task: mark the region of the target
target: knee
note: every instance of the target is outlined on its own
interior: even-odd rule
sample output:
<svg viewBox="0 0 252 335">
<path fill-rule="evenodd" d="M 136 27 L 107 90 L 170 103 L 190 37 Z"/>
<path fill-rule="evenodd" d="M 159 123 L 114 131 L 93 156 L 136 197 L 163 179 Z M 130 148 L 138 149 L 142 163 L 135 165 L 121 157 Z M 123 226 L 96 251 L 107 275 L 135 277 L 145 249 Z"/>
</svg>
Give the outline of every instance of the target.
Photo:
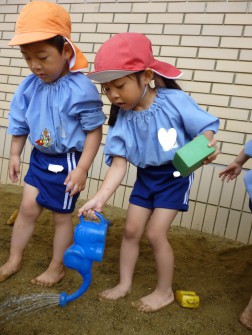
<svg viewBox="0 0 252 335">
<path fill-rule="evenodd" d="M 152 229 L 147 229 L 146 234 L 146 236 L 148 240 L 152 247 L 158 247 L 160 243 L 163 243 L 162 239 L 159 232 L 156 231 L 158 230 Z"/>
<path fill-rule="evenodd" d="M 67 225 L 67 223 L 70 225 L 72 225 L 72 213 L 66 213 L 55 212 L 51 213 L 53 214 L 53 220 L 55 224 L 60 225 L 62 224 Z"/>
<path fill-rule="evenodd" d="M 135 227 L 129 226 L 127 227 L 126 225 L 124 232 L 124 238 L 127 240 L 137 240 L 137 241 L 141 239 L 141 235 L 137 229 Z"/>
<path fill-rule="evenodd" d="M 41 207 L 36 203 L 31 202 L 23 200 L 20 207 L 19 211 L 21 215 L 23 215 L 27 217 L 36 219 L 39 215 L 41 212 Z"/>
<path fill-rule="evenodd" d="M 124 238 L 127 239 L 131 239 L 135 238 L 136 233 L 135 230 L 129 227 L 126 227 L 124 231 Z"/>
</svg>

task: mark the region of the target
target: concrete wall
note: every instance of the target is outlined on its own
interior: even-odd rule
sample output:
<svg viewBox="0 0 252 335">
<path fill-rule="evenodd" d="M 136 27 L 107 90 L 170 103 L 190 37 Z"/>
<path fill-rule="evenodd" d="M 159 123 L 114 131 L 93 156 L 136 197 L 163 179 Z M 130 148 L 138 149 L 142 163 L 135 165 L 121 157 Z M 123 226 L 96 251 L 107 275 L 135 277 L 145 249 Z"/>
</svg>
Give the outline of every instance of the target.
<svg viewBox="0 0 252 335">
<path fill-rule="evenodd" d="M 252 99 L 252 1 L 206 1 L 118 0 L 103 0 L 97 1 L 87 0 L 53 1 L 60 4 L 69 11 L 72 21 L 72 39 L 85 54 L 90 63 L 90 71 L 95 54 L 101 44 L 114 34 L 127 31 L 145 33 L 153 43 L 154 54 L 157 58 L 175 65 L 183 71 L 184 75 L 179 83 L 203 108 L 221 119 L 220 131 L 217 136 L 222 153 L 214 163 L 198 170 L 192 190 L 190 212 L 178 215 L 174 224 L 247 243 L 252 243 L 251 215 L 248 206 L 248 201 L 243 182 L 243 176 L 247 169 L 252 168 L 252 161 L 248 161 L 241 176 L 236 181 L 224 184 L 218 179 L 218 172 L 238 154 L 247 140 L 252 139 L 252 117 L 251 113 Z M 13 36 L 17 15 L 25 4 L 30 1 L 24 0 L 0 0 L 0 137 L 0 183 L 11 183 L 7 175 L 10 144 L 10 137 L 6 133 L 10 100 L 18 85 L 29 72 L 25 63 L 22 59 L 18 48 L 7 47 L 8 40 Z M 87 187 L 80 197 L 84 199 L 91 197 L 96 191 L 105 175 L 107 168 L 103 162 L 102 145 L 93 165 Z M 127 209 L 129 195 L 135 178 L 135 167 L 129 166 L 127 175 L 114 196 L 110 199 L 109 204 Z M 22 177 L 26 174 L 31 146 L 27 143 L 22 158 Z M 109 112 L 108 100 L 104 100 L 105 104 L 105 113 Z M 107 124 L 104 128 L 103 144 L 106 138 Z"/>
</svg>

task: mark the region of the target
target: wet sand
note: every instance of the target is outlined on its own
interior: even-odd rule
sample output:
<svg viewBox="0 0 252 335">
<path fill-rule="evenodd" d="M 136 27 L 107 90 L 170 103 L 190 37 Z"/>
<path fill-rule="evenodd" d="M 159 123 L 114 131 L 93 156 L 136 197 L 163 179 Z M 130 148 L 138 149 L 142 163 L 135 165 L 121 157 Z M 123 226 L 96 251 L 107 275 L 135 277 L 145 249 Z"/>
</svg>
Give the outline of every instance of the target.
<svg viewBox="0 0 252 335">
<path fill-rule="evenodd" d="M 174 290 L 193 290 L 200 296 L 200 307 L 196 309 L 183 308 L 177 302 L 158 312 L 149 315 L 138 312 L 130 303 L 152 291 L 156 283 L 156 271 L 152 252 L 146 239 L 142 240 L 140 256 L 137 264 L 134 278 L 132 294 L 121 300 L 114 302 L 105 301 L 101 302 L 96 298 L 98 293 L 116 284 L 118 280 L 119 251 L 126 211 L 112 206 L 106 206 L 103 213 L 113 224 L 108 231 L 104 259 L 101 263 L 93 262 L 93 279 L 87 292 L 81 297 L 64 307 L 56 306 L 45 309 L 27 316 L 17 317 L 11 320 L 4 320 L 0 325 L 0 335 L 101 335 L 106 334 L 131 335 L 135 334 L 146 335 L 160 335 L 164 334 L 183 335 L 226 335 L 241 334 L 252 334 L 238 323 L 238 316 L 246 305 L 252 292 L 252 245 L 248 246 L 235 242 L 178 227 L 172 227 L 169 236 L 175 255 Z M 81 277 L 74 270 L 66 269 L 66 277 L 53 288 L 44 288 L 30 284 L 30 280 L 45 270 L 51 258 L 54 229 L 49 211 L 44 210 L 39 220 L 33 236 L 25 253 L 22 270 L 0 285 L 0 316 L 1 306 L 7 299 L 35 294 L 59 294 L 64 291 L 70 294 L 76 291 L 81 284 Z M 22 188 L 10 185 L 0 185 L 0 264 L 8 257 L 12 227 L 6 224 L 7 219 L 19 206 L 22 194 Z M 74 223 L 79 223 L 75 212 Z"/>
</svg>

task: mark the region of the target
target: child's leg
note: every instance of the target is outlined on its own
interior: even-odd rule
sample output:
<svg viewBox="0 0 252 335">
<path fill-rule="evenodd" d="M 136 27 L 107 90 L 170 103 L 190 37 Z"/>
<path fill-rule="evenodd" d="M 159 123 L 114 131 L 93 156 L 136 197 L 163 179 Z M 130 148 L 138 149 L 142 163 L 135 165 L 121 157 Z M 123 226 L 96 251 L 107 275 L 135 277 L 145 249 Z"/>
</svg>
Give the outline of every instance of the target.
<svg viewBox="0 0 252 335">
<path fill-rule="evenodd" d="M 140 241 L 145 229 L 146 224 L 152 212 L 151 210 L 141 207 L 130 204 L 127 213 L 125 228 L 123 239 L 121 244 L 120 255 L 120 279 L 119 284 L 114 287 L 99 294 L 99 299 L 106 299 L 115 300 L 124 297 L 131 292 L 132 280 L 133 275 L 136 262 L 138 258 L 139 252 L 139 245 Z"/>
<path fill-rule="evenodd" d="M 72 217 L 72 213 L 66 214 L 53 212 L 53 217 L 55 225 L 55 231 L 53 247 L 53 256 L 51 261 L 47 270 L 37 277 L 30 281 L 34 284 L 50 287 L 62 280 L 65 274 L 64 272 L 63 259 L 64 253 L 69 246 L 71 245 L 73 237 Z"/>
<path fill-rule="evenodd" d="M 250 299 L 250 300 L 247 306 L 243 312 L 241 314 L 239 318 L 240 323 L 247 328 L 251 330 L 252 330 L 252 295 Z"/>
<path fill-rule="evenodd" d="M 6 281 L 6 279 L 20 270 L 21 266 L 22 259 L 24 251 L 33 233 L 35 227 L 36 221 L 42 211 L 42 207 L 36 202 L 36 197 L 39 191 L 31 185 L 25 184 L 24 189 L 23 196 L 19 212 L 14 225 L 11 240 L 10 253 L 9 257 L 7 261 L 4 265 L 0 267 L 0 282 Z"/>
<path fill-rule="evenodd" d="M 157 267 L 157 285 L 154 291 L 150 294 L 133 303 L 133 305 L 141 311 L 149 313 L 157 311 L 172 303 L 174 301 L 174 297 L 172 289 L 173 272 L 174 262 L 174 257 L 172 249 L 167 239 L 167 233 L 170 226 L 177 213 L 177 210 L 173 210 L 158 208 L 154 210 L 153 214 L 148 223 L 147 228 L 147 237 L 152 246 Z"/>
</svg>

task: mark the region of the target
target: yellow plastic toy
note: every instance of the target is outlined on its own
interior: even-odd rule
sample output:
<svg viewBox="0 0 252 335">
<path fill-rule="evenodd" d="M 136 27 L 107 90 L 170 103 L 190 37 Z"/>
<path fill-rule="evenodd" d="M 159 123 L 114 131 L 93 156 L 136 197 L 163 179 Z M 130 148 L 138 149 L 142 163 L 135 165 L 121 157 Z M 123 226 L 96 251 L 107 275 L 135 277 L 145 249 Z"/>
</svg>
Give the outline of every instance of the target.
<svg viewBox="0 0 252 335">
<path fill-rule="evenodd" d="M 199 302 L 200 300 L 198 295 L 193 291 L 189 291 L 177 290 L 175 294 L 175 297 L 178 302 L 180 305 L 180 306 L 188 308 L 198 308 L 199 306 Z"/>
</svg>

